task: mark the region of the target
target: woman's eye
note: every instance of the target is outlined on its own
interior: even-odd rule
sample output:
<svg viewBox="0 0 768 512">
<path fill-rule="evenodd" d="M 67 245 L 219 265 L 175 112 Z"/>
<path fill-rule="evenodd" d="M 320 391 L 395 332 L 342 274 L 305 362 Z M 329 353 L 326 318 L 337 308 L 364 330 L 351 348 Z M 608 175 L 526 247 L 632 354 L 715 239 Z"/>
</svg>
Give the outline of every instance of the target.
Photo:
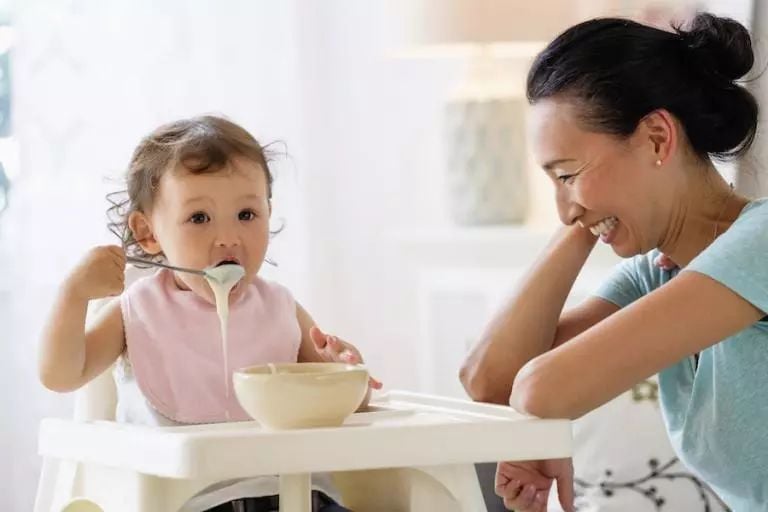
<svg viewBox="0 0 768 512">
<path fill-rule="evenodd" d="M 189 221 L 194 224 L 202 224 L 207 222 L 211 219 L 210 218 L 206 213 L 200 212 L 196 212 L 190 216 Z"/>
<path fill-rule="evenodd" d="M 577 175 L 578 174 L 569 174 L 565 175 L 557 176 L 557 178 L 561 183 L 568 184 L 573 183 Z"/>
<path fill-rule="evenodd" d="M 252 210 L 242 210 L 238 215 L 239 220 L 244 221 L 249 221 L 255 219 L 257 216 L 256 212 Z"/>
</svg>

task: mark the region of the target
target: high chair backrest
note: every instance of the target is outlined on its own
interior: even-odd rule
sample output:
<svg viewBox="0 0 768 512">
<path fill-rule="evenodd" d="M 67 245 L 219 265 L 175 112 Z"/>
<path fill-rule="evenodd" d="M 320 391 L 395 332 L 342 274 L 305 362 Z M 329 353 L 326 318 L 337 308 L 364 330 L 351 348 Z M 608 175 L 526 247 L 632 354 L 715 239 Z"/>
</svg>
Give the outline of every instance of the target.
<svg viewBox="0 0 768 512">
<path fill-rule="evenodd" d="M 75 395 L 74 419 L 80 421 L 97 421 L 101 420 L 114 421 L 115 413 L 117 402 L 116 388 L 113 376 L 113 368 L 111 365 L 107 370 L 77 391 Z M 125 277 L 125 286 L 127 287 L 139 278 L 154 273 L 156 269 L 141 269 L 129 266 L 126 270 Z M 92 321 L 97 311 L 116 298 L 107 298 L 91 301 L 88 310 L 88 320 Z"/>
</svg>

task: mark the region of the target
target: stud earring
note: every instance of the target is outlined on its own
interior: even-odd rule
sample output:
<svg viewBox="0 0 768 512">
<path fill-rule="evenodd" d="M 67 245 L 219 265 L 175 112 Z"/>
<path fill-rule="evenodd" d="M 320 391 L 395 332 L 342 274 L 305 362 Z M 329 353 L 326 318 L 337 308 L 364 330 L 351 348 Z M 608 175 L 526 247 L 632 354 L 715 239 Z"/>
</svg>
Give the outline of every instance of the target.
<svg viewBox="0 0 768 512">
<path fill-rule="evenodd" d="M 655 164 L 658 168 L 659 167 L 662 165 L 662 161 L 663 160 L 660 159 L 656 160 Z"/>
</svg>

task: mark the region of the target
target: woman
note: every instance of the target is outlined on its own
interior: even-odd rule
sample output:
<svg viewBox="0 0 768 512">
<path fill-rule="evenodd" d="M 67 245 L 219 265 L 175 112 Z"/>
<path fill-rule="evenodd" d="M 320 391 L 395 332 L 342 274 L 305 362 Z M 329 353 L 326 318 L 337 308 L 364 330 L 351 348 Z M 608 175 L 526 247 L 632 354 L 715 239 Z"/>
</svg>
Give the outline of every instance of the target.
<svg viewBox="0 0 768 512">
<path fill-rule="evenodd" d="M 736 82 L 752 68 L 754 58 L 748 31 L 734 20 L 699 13 L 686 30 L 665 31 L 618 19 L 597 19 L 574 26 L 558 37 L 538 56 L 528 76 L 527 93 L 532 109 L 532 144 L 539 163 L 554 184 L 559 215 L 565 227 L 558 232 L 513 297 L 495 317 L 461 369 L 461 381 L 474 400 L 511 404 L 514 408 L 543 418 L 576 418 L 615 397 L 642 380 L 659 372 L 660 400 L 671 442 L 682 460 L 699 475 L 737 512 L 764 510 L 768 501 L 768 358 L 768 293 L 768 200 L 750 200 L 735 193 L 714 168 L 712 158 L 739 157 L 746 152 L 755 136 L 758 111 L 754 97 Z M 572 468 L 569 460 L 499 464 L 495 491 L 516 511 L 544 511 L 552 481 L 556 481 L 565 510 L 573 510 Z M 594 296 L 573 309 L 562 311 L 567 294 L 596 243 L 608 243 L 618 255 L 627 258 Z M 673 266 L 655 264 L 663 253 Z"/>
</svg>

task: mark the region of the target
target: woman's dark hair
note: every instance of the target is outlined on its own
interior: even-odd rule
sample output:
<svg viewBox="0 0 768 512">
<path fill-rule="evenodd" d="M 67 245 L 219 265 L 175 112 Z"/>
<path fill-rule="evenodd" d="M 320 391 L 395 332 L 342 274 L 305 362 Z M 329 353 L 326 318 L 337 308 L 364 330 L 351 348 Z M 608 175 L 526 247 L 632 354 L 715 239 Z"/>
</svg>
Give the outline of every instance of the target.
<svg viewBox="0 0 768 512">
<path fill-rule="evenodd" d="M 260 166 L 266 177 L 268 197 L 271 201 L 273 178 L 269 165 L 271 153 L 242 127 L 222 117 L 207 115 L 176 121 L 159 127 L 143 139 L 134 151 L 126 175 L 127 190 L 107 195 L 112 205 L 107 212 L 109 220 L 108 228 L 119 237 L 128 255 L 149 259 L 163 259 L 164 255 L 147 255 L 138 243 L 128 225 L 128 218 L 133 211 L 147 212 L 153 204 L 161 177 L 167 172 L 180 167 L 193 174 L 214 173 L 224 170 L 233 158 L 239 156 L 250 160 Z"/>
<path fill-rule="evenodd" d="M 681 122 L 694 153 L 700 157 L 724 159 L 744 155 L 755 138 L 758 110 L 757 102 L 750 92 L 735 82 L 752 69 L 754 58 L 750 36 L 743 25 L 731 19 L 700 12 L 687 27 L 675 27 L 669 32 L 624 19 L 596 19 L 576 25 L 557 37 L 536 58 L 527 78 L 527 97 L 531 104 L 550 97 L 562 96 L 576 101 L 581 122 L 589 129 L 620 136 L 630 136 L 644 116 L 658 109 L 666 109 Z"/>
</svg>

